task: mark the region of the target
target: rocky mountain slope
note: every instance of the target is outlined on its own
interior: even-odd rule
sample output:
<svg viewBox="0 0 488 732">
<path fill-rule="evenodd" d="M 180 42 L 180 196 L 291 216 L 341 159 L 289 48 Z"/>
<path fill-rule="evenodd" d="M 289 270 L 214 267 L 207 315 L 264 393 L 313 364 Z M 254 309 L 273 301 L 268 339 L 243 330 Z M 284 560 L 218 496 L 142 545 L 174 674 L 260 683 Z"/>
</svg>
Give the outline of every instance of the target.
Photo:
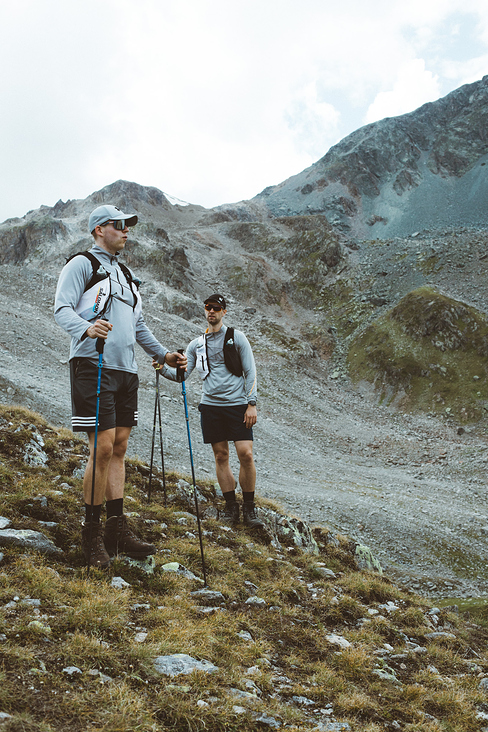
<svg viewBox="0 0 488 732">
<path fill-rule="evenodd" d="M 227 322 L 245 331 L 253 344 L 259 371 L 259 418 L 255 443 L 260 494 L 277 500 L 306 520 L 329 525 L 371 546 L 389 573 L 416 589 L 438 596 L 478 595 L 488 591 L 488 552 L 484 539 L 488 525 L 486 490 L 488 391 L 484 358 L 488 235 L 482 225 L 454 227 L 464 209 L 444 209 L 445 228 L 380 239 L 375 227 L 366 227 L 370 237 L 361 239 L 330 223 L 330 212 L 272 215 L 273 195 L 212 209 L 171 203 L 160 190 L 120 180 L 82 200 L 59 202 L 0 224 L 0 297 L 4 326 L 0 336 L 0 400 L 34 408 L 56 424 L 69 425 L 68 338 L 53 321 L 52 308 L 57 277 L 66 257 L 92 244 L 85 225 L 90 211 L 104 200 L 139 214 L 140 222 L 131 234 L 124 257 L 143 280 L 142 291 L 146 320 L 157 337 L 170 348 L 183 347 L 203 329 L 202 300 L 212 291 L 223 291 L 229 303 Z M 464 119 L 477 133 L 475 109 L 481 114 L 485 79 L 407 117 L 412 129 L 434 130 L 433 121 Z M 162 387 L 166 466 L 188 473 L 188 446 L 181 394 L 177 385 L 166 381 Z M 140 425 L 131 438 L 130 454 L 149 459 L 155 392 L 150 360 L 140 351 Z M 215 476 L 212 456 L 201 443 L 197 410 L 200 386 L 195 375 L 188 385 L 193 448 L 198 475 Z M 469 156 L 459 135 L 456 149 L 451 135 L 448 149 L 465 161 L 441 180 L 451 188 L 476 169 L 474 142 Z M 358 157 L 350 172 L 350 188 L 360 189 L 364 158 Z M 397 199 L 407 217 L 422 183 Z M 400 129 L 404 117 L 377 123 L 374 138 L 379 142 L 384 125 Z M 387 178 L 390 186 L 398 155 L 395 151 Z M 461 102 L 472 99 L 471 123 Z M 335 148 L 323 160 L 339 155 Z"/>
<path fill-rule="evenodd" d="M 463 86 L 438 101 L 426 104 L 412 113 L 379 121 L 359 129 L 331 148 L 323 158 L 306 170 L 278 185 L 267 188 L 253 200 L 264 204 L 275 215 L 325 214 L 330 222 L 352 235 L 362 238 L 386 238 L 411 234 L 416 231 L 449 226 L 487 225 L 486 207 L 488 184 L 485 165 L 488 151 L 487 123 L 488 119 L 488 75 L 481 80 Z"/>
</svg>

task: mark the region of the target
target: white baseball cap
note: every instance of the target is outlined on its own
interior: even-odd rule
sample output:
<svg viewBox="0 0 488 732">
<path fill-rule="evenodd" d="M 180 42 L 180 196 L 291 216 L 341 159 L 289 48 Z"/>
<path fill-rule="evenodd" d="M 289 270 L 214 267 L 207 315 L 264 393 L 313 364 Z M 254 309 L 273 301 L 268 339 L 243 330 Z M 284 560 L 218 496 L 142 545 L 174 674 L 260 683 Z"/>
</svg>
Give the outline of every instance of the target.
<svg viewBox="0 0 488 732">
<path fill-rule="evenodd" d="M 117 207 L 113 205 L 101 205 L 94 210 L 90 215 L 89 220 L 89 229 L 91 234 L 97 226 L 108 222 L 109 221 L 121 220 L 125 221 L 125 225 L 129 227 L 133 226 L 137 223 L 138 219 L 137 215 L 124 213 Z"/>
</svg>

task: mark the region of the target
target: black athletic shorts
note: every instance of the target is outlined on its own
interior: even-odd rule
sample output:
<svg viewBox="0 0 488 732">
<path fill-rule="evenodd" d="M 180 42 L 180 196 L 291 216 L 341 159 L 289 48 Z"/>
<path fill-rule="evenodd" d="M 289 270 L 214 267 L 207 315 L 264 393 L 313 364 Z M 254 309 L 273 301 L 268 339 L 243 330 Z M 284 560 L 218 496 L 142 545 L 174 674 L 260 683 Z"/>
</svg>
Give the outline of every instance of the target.
<svg viewBox="0 0 488 732">
<path fill-rule="evenodd" d="M 228 441 L 253 440 L 253 433 L 252 428 L 246 428 L 244 424 L 244 415 L 247 409 L 247 404 L 235 406 L 213 406 L 200 403 L 199 408 L 201 415 L 201 424 L 204 444 Z"/>
<path fill-rule="evenodd" d="M 102 367 L 101 375 L 98 430 L 112 429 L 116 427 L 132 427 L 137 425 L 137 396 L 139 380 L 137 374 Z M 85 358 L 75 358 L 70 361 L 72 412 L 72 431 L 77 432 L 95 432 L 98 374 L 98 367 Z"/>
</svg>

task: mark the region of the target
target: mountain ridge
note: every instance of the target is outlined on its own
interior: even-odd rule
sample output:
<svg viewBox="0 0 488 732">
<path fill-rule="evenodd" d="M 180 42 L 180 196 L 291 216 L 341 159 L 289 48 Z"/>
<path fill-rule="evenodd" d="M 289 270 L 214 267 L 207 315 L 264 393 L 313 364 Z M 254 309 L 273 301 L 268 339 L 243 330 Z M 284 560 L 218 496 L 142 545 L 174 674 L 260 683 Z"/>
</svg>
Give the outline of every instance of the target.
<svg viewBox="0 0 488 732">
<path fill-rule="evenodd" d="M 306 213 L 324 213 L 330 222 L 350 235 L 362 238 L 385 238 L 409 235 L 419 230 L 464 225 L 485 225 L 488 218 L 477 210 L 487 200 L 488 188 L 484 167 L 488 150 L 486 127 L 488 119 L 488 75 L 479 81 L 461 87 L 439 100 L 425 104 L 413 112 L 372 123 L 355 131 L 334 146 L 312 166 L 276 186 L 267 188 L 253 199 L 265 204 L 273 215 L 296 215 Z M 431 198 L 430 205 L 421 205 L 424 198 Z"/>
</svg>

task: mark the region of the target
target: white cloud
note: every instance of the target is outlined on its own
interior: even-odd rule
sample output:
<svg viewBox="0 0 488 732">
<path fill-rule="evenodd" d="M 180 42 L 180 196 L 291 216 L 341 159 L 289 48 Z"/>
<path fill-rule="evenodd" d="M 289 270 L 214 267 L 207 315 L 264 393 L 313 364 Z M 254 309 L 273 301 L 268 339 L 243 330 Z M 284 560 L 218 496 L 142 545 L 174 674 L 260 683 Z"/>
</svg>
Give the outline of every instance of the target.
<svg viewBox="0 0 488 732">
<path fill-rule="evenodd" d="M 253 196 L 265 187 L 299 172 L 327 152 L 331 145 L 367 121 L 408 111 L 486 73 L 488 66 L 488 8 L 485 0 L 345 0 L 338 4 L 316 0 L 162 0 L 69 0 L 59 12 L 59 0 L 20 0 L 0 4 L 0 23 L 2 27 L 0 94 L 0 157 L 3 175 L 0 181 L 0 220 L 61 198 L 83 197 L 120 177 L 158 187 L 180 198 L 209 206 Z"/>
<path fill-rule="evenodd" d="M 364 120 L 369 123 L 388 117 L 400 115 L 413 110 L 427 102 L 436 100 L 440 96 L 439 83 L 438 77 L 425 69 L 425 63 L 423 59 L 415 59 L 402 66 L 398 71 L 398 75 L 392 89 L 386 92 L 379 92 L 367 111 Z"/>
<path fill-rule="evenodd" d="M 288 125 L 294 134 L 296 148 L 310 156 L 313 161 L 324 154 L 325 141 L 332 139 L 337 135 L 340 113 L 332 104 L 322 101 L 318 98 L 316 82 L 310 82 L 293 100 L 285 115 Z"/>
</svg>

